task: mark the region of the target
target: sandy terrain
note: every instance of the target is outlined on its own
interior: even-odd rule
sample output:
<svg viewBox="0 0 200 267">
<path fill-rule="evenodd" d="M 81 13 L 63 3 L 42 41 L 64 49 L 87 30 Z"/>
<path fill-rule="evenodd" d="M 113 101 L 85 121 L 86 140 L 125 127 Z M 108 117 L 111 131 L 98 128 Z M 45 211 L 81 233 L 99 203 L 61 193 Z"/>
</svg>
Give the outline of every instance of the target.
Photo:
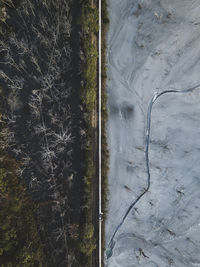
<svg viewBox="0 0 200 267">
<path fill-rule="evenodd" d="M 159 92 L 172 88 L 183 90 L 200 83 L 200 1 L 172 0 L 155 1 L 147 0 L 109 0 L 110 25 L 107 39 L 108 51 L 108 94 L 109 110 L 108 135 L 110 154 L 109 188 L 110 192 L 109 198 L 108 215 L 106 223 L 106 241 L 108 245 L 115 230 L 130 205 L 144 190 L 147 186 L 147 173 L 145 159 L 145 139 L 148 105 L 155 92 Z M 151 135 L 149 150 L 151 181 L 150 189 L 133 208 L 114 238 L 115 244 L 112 255 L 105 263 L 110 267 L 134 267 L 200 266 L 200 151 L 200 89 L 186 94 L 167 94 L 160 97 L 152 108 Z"/>
</svg>

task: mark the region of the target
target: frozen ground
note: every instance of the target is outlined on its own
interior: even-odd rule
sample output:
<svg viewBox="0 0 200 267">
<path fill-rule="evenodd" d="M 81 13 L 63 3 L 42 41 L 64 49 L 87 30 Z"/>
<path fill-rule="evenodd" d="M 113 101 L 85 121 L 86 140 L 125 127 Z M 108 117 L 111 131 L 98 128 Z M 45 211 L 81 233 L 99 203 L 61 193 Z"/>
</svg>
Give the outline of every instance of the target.
<svg viewBox="0 0 200 267">
<path fill-rule="evenodd" d="M 106 224 L 106 240 L 107 246 L 115 230 L 130 205 L 144 190 L 147 186 L 147 177 L 145 161 L 145 138 L 146 116 L 149 103 L 154 93 L 173 88 L 183 90 L 200 83 L 200 2 L 193 0 L 159 0 L 108 0 L 110 17 L 110 25 L 107 42 L 108 46 L 108 92 L 109 110 L 108 135 L 110 155 L 109 189 L 110 191 L 108 213 Z M 148 267 L 165 267 L 169 266 L 184 267 L 200 266 L 200 122 L 200 88 L 192 92 L 183 94 L 172 93 L 161 96 L 155 103 L 152 110 L 151 133 L 151 139 L 149 150 L 151 181 L 150 189 L 133 208 L 114 238 L 116 243 L 113 249 L 113 255 L 106 261 L 107 267 Z"/>
</svg>

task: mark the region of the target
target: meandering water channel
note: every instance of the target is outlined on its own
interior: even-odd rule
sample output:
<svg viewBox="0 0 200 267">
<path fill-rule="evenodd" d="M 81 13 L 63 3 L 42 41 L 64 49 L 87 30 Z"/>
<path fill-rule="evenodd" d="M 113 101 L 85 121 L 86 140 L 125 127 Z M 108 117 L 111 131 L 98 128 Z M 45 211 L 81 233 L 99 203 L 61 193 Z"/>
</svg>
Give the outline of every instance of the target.
<svg viewBox="0 0 200 267">
<path fill-rule="evenodd" d="M 199 89 L 200 85 L 200 84 L 199 84 L 195 86 L 184 90 L 180 90 L 172 89 L 165 90 L 159 93 L 155 93 L 150 102 L 148 107 L 146 125 L 146 130 L 145 137 L 146 135 L 145 142 L 145 160 L 147 176 L 147 184 L 145 189 L 144 190 L 134 201 L 128 208 L 125 213 L 120 222 L 117 226 L 112 236 L 107 249 L 106 252 L 107 258 L 109 258 L 112 256 L 114 245 L 115 247 L 115 241 L 114 239 L 118 231 L 123 224 L 128 215 L 132 209 L 139 201 L 149 190 L 151 185 L 150 162 L 149 157 L 150 134 L 151 128 L 151 118 L 153 105 L 156 101 L 157 99 L 163 95 L 171 93 L 177 93 L 181 94 L 186 93 L 190 93 L 194 91 L 195 89 Z"/>
</svg>

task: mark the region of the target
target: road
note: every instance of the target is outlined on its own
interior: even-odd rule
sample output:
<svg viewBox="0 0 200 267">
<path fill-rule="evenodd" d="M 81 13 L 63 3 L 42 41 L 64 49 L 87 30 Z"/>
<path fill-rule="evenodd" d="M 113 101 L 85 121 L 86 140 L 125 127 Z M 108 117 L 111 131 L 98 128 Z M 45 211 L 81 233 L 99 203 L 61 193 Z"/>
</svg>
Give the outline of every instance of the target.
<svg viewBox="0 0 200 267">
<path fill-rule="evenodd" d="M 98 109 L 99 115 L 99 216 L 102 212 L 101 201 L 101 196 L 102 192 L 101 187 L 101 0 L 99 0 L 99 111 Z M 102 265 L 102 233 L 101 228 L 102 230 L 102 224 L 100 219 L 99 222 L 99 267 L 103 266 Z"/>
<path fill-rule="evenodd" d="M 101 206 L 102 201 L 101 198 L 102 194 L 102 190 L 101 186 L 102 182 L 101 165 L 101 150 L 102 152 L 101 144 L 101 140 L 102 136 L 101 135 L 102 131 L 101 122 L 101 93 L 102 95 L 101 88 L 101 0 L 99 0 L 99 52 L 98 50 L 99 54 L 99 95 L 98 93 L 99 99 L 99 111 L 98 109 L 99 117 L 99 215 L 102 214 L 102 204 Z M 99 267 L 103 266 L 102 265 L 102 226 L 102 222 L 103 221 L 99 220 Z"/>
</svg>

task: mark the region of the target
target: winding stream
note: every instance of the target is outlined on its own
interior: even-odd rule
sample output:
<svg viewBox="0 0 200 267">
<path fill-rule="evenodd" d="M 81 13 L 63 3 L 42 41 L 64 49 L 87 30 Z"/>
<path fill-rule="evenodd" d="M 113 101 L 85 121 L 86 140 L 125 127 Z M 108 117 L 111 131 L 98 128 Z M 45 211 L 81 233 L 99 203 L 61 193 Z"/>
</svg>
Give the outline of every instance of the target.
<svg viewBox="0 0 200 267">
<path fill-rule="evenodd" d="M 107 259 L 108 259 L 112 256 L 114 247 L 115 245 L 115 241 L 114 239 L 118 231 L 123 224 L 131 210 L 139 201 L 149 190 L 151 185 L 151 180 L 149 154 L 150 133 L 151 129 L 151 119 L 152 109 L 154 104 L 159 97 L 165 94 L 174 93 L 180 93 L 180 94 L 193 92 L 194 90 L 200 88 L 200 83 L 195 86 L 187 89 L 182 90 L 178 90 L 174 89 L 165 90 L 159 93 L 156 92 L 152 98 L 149 104 L 147 114 L 145 140 L 145 158 L 147 177 L 147 185 L 143 192 L 135 199 L 128 208 L 122 219 L 115 229 L 115 230 L 111 238 L 107 248 L 106 253 Z"/>
</svg>

